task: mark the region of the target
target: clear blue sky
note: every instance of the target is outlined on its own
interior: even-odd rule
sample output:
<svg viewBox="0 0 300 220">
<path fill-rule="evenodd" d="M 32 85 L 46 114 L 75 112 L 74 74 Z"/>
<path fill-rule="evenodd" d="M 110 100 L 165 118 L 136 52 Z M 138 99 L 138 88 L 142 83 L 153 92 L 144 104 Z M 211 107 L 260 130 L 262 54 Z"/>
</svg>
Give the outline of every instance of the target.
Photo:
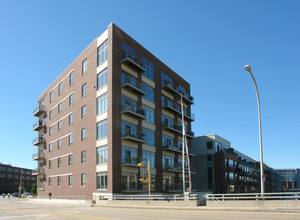
<svg viewBox="0 0 300 220">
<path fill-rule="evenodd" d="M 170 0 L 150 1 L 146 0 L 108 1 L 8 1 L 0 0 L 0 25 L 1 29 L 0 42 L 1 83 L 0 90 L 1 105 L 0 112 L 0 162 L 30 168 L 36 168 L 36 162 L 31 160 L 32 155 L 38 149 L 30 144 L 37 134 L 32 131 L 32 125 L 37 119 L 31 115 L 39 96 L 83 50 L 113 22 L 121 28 L 190 83 L 195 101 L 192 110 L 196 118 L 192 126 L 196 136 L 215 133 L 230 141 L 234 148 L 254 158 L 259 159 L 258 121 L 255 88 L 249 73 L 244 70 L 245 64 L 251 64 L 259 89 L 261 101 L 264 162 L 274 168 L 300 168 L 300 143 L 298 139 L 300 135 L 300 74 L 299 70 L 300 52 L 300 1 L 285 1 L 267 0 L 247 1 L 243 0 L 229 1 L 182 1 Z"/>
</svg>

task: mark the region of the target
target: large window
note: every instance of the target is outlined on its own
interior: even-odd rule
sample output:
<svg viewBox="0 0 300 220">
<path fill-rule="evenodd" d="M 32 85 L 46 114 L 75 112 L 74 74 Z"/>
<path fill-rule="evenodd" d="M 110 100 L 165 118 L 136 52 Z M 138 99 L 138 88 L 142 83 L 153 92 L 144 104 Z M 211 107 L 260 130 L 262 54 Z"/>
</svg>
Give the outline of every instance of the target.
<svg viewBox="0 0 300 220">
<path fill-rule="evenodd" d="M 152 102 L 154 102 L 154 89 L 150 86 L 147 84 L 143 82 L 142 83 L 142 90 L 147 94 L 142 97 Z"/>
<path fill-rule="evenodd" d="M 161 73 L 161 85 L 163 86 L 169 84 L 169 86 L 171 86 L 172 88 L 173 84 L 173 79 L 168 76 L 162 72 Z"/>
<path fill-rule="evenodd" d="M 143 149 L 142 154 L 142 159 L 144 164 L 147 165 L 148 163 L 149 160 L 150 162 L 150 166 L 151 168 L 155 168 L 155 154 L 154 152 L 144 151 Z"/>
<path fill-rule="evenodd" d="M 145 121 L 149 123 L 154 124 L 155 122 L 154 111 L 155 110 L 145 105 L 142 105 L 142 109 L 144 110 L 146 117 Z"/>
<path fill-rule="evenodd" d="M 107 171 L 102 171 L 104 172 L 97 172 L 97 189 L 99 190 L 103 190 L 107 189 Z"/>
<path fill-rule="evenodd" d="M 82 84 L 82 97 L 84 97 L 86 95 L 87 91 L 87 86 L 86 82 L 83 86 Z"/>
<path fill-rule="evenodd" d="M 121 124 L 122 136 L 133 136 L 131 135 L 136 136 L 137 134 L 137 125 L 126 121 L 122 121 Z"/>
<path fill-rule="evenodd" d="M 174 166 L 174 158 L 173 156 L 163 155 L 162 159 L 163 167 L 164 168 L 168 169 L 169 168 L 173 168 Z"/>
<path fill-rule="evenodd" d="M 150 145 L 154 146 L 155 144 L 155 132 L 152 130 L 146 128 L 142 128 L 142 131 L 145 136 L 144 135 L 144 139 L 148 145 Z"/>
<path fill-rule="evenodd" d="M 58 88 L 58 95 L 61 95 L 62 91 L 62 82 L 60 82 Z"/>
<path fill-rule="evenodd" d="M 71 86 L 74 82 L 74 72 L 72 71 L 69 75 L 69 85 Z"/>
<path fill-rule="evenodd" d="M 68 175 L 68 186 L 71 187 L 73 183 L 73 175 Z"/>
<path fill-rule="evenodd" d="M 103 120 L 103 121 L 97 123 L 97 140 L 99 139 L 106 138 L 107 136 L 107 120 Z"/>
<path fill-rule="evenodd" d="M 105 94 L 97 98 L 97 115 L 98 115 L 107 111 L 107 94 Z"/>
<path fill-rule="evenodd" d="M 73 154 L 69 154 L 71 155 L 68 155 L 68 166 L 72 166 L 73 158 Z"/>
<path fill-rule="evenodd" d="M 98 147 L 97 150 L 96 161 L 97 165 L 102 164 L 106 164 L 107 162 L 107 146 L 100 146 L 102 147 Z"/>
<path fill-rule="evenodd" d="M 87 174 L 83 173 L 81 175 L 81 186 L 84 187 L 86 186 L 86 175 Z"/>
<path fill-rule="evenodd" d="M 145 66 L 146 72 L 143 72 L 142 74 L 149 79 L 153 81 L 154 81 L 154 77 L 153 64 L 151 63 L 143 57 L 141 58 L 144 68 Z"/>
<path fill-rule="evenodd" d="M 122 172 L 122 190 L 137 190 L 138 188 L 138 173 L 130 172 Z"/>
<path fill-rule="evenodd" d="M 99 66 L 107 60 L 108 43 L 106 40 L 103 44 L 98 47 L 97 52 L 98 53 L 97 58 L 97 65 Z"/>
<path fill-rule="evenodd" d="M 162 137 L 162 143 L 163 147 L 173 147 L 174 145 L 174 138 L 163 134 Z"/>
<path fill-rule="evenodd" d="M 170 117 L 163 114 L 162 117 L 162 125 L 164 125 L 168 126 L 173 127 L 174 123 L 174 119 Z"/>
<path fill-rule="evenodd" d="M 98 90 L 107 85 L 107 69 L 105 69 L 97 75 L 97 90 Z"/>
<path fill-rule="evenodd" d="M 86 128 L 82 128 L 84 129 L 81 129 L 81 141 L 85 141 L 86 139 L 87 133 Z"/>
<path fill-rule="evenodd" d="M 122 157 L 121 159 L 122 163 L 129 164 L 138 164 L 137 155 L 137 149 L 126 147 L 123 146 L 122 149 Z"/>
<path fill-rule="evenodd" d="M 82 75 L 84 75 L 87 71 L 87 59 L 85 59 L 82 63 Z"/>
<path fill-rule="evenodd" d="M 73 144 L 73 134 L 70 134 L 68 137 L 68 142 L 69 146 L 72 146 Z"/>
<path fill-rule="evenodd" d="M 136 52 L 127 45 L 126 44 L 122 42 L 121 46 L 122 52 L 122 58 L 129 57 L 134 60 L 135 60 L 136 56 Z"/>
<path fill-rule="evenodd" d="M 86 162 L 86 151 L 81 151 L 81 164 L 85 164 Z"/>
<path fill-rule="evenodd" d="M 121 109 L 122 111 L 126 110 L 130 110 L 134 112 L 137 112 L 137 105 L 136 101 L 133 100 L 127 97 L 122 95 L 121 100 Z"/>
</svg>

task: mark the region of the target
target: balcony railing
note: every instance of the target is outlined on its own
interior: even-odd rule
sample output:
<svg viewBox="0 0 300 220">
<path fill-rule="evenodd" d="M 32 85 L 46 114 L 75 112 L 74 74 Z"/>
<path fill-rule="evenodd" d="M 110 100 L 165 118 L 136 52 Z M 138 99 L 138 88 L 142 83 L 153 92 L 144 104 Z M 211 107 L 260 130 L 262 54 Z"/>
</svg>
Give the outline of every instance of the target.
<svg viewBox="0 0 300 220">
<path fill-rule="evenodd" d="M 179 147 L 175 146 L 170 143 L 167 143 L 163 145 L 163 150 L 167 150 L 175 152 L 181 153 L 182 151 Z"/>
<path fill-rule="evenodd" d="M 38 105 L 33 111 L 33 115 L 36 116 L 41 113 L 45 111 L 45 106 L 43 105 Z"/>
<path fill-rule="evenodd" d="M 32 140 L 32 145 L 36 145 L 40 144 L 44 142 L 44 137 L 38 137 Z"/>
<path fill-rule="evenodd" d="M 135 56 L 134 56 L 126 51 L 122 49 L 121 52 L 121 62 L 126 64 L 130 66 L 131 68 L 135 69 L 138 73 L 146 72 L 146 70 L 143 63 L 140 59 Z"/>
<path fill-rule="evenodd" d="M 142 89 L 141 81 L 140 83 L 134 76 L 124 75 L 126 76 L 122 76 L 121 81 L 121 87 L 126 87 L 130 89 L 135 92 L 139 93 L 140 95 L 144 95 L 146 94 Z"/>
<path fill-rule="evenodd" d="M 140 107 L 136 105 L 132 104 L 125 104 L 121 105 L 121 113 L 131 114 L 129 115 L 134 116 L 142 119 L 146 119 L 145 111 Z"/>
<path fill-rule="evenodd" d="M 44 127 L 45 125 L 43 121 L 38 121 L 34 123 L 33 126 L 33 130 L 38 130 Z"/>
<path fill-rule="evenodd" d="M 176 172 L 181 172 L 182 171 L 182 167 L 177 165 L 164 164 L 163 167 L 164 171 L 165 170 Z"/>
<path fill-rule="evenodd" d="M 140 162 L 140 158 L 128 156 L 123 157 L 121 159 L 122 165 L 127 166 L 139 167 L 138 164 Z"/>
<path fill-rule="evenodd" d="M 39 151 L 39 152 L 32 155 L 32 159 L 35 160 L 44 159 L 45 158 L 44 153 L 43 151 Z"/>
<path fill-rule="evenodd" d="M 163 82 L 162 80 L 162 88 L 168 90 L 166 91 L 173 92 L 171 93 L 178 95 L 176 96 L 180 96 L 182 93 L 183 101 L 185 101 L 189 104 L 194 104 L 194 99 L 193 97 L 186 94 L 184 94 L 184 93 L 179 87 L 178 83 L 172 82 L 168 80 L 164 80 Z"/>
<path fill-rule="evenodd" d="M 162 129 L 170 130 L 171 131 L 181 134 L 182 132 L 182 126 L 175 125 L 170 123 L 164 122 L 162 122 Z"/>
<path fill-rule="evenodd" d="M 167 99 L 164 100 L 163 99 L 161 103 L 162 107 L 162 108 L 166 108 L 172 111 L 177 114 L 181 114 L 180 106 L 175 102 L 171 100 Z"/>
<path fill-rule="evenodd" d="M 145 138 L 146 137 L 145 134 L 141 133 L 140 133 L 127 131 L 123 133 L 122 131 L 122 135 L 121 139 L 124 140 L 129 140 L 140 143 L 144 143 L 144 144 L 146 143 Z"/>
<path fill-rule="evenodd" d="M 196 120 L 195 119 L 195 117 L 193 113 L 185 112 L 184 113 L 184 117 L 189 120 L 192 121 Z"/>
</svg>

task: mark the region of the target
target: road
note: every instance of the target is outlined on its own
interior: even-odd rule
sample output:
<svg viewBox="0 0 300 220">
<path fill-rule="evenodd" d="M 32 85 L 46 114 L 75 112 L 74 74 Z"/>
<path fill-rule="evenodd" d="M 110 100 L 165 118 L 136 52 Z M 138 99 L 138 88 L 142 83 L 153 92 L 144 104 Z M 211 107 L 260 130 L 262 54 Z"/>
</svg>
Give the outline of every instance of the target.
<svg viewBox="0 0 300 220">
<path fill-rule="evenodd" d="M 165 219 L 180 220 L 184 219 L 211 220 L 219 220 L 223 219 L 238 220 L 283 220 L 300 220 L 300 213 L 263 212 L 251 212 L 229 211 L 212 211 L 198 209 L 196 210 L 181 210 L 159 209 L 131 208 L 103 207 L 93 207 L 90 205 L 50 204 L 42 202 L 40 203 L 32 202 L 25 199 L 0 199 L 0 220 L 52 220 L 93 219 L 104 220 L 108 219 L 141 220 Z"/>
</svg>

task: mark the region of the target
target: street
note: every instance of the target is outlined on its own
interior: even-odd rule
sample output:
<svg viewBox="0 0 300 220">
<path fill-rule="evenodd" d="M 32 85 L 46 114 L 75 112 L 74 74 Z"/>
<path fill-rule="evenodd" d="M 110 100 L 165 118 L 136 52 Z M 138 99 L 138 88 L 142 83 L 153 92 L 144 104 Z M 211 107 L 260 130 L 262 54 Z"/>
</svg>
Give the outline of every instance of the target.
<svg viewBox="0 0 300 220">
<path fill-rule="evenodd" d="M 56 219 L 60 220 L 65 219 L 97 219 L 101 220 L 108 219 L 135 219 L 139 220 L 144 219 L 188 219 L 203 219 L 218 220 L 222 219 L 239 220 L 241 219 L 246 220 L 266 220 L 270 219 L 275 220 L 285 220 L 300 219 L 300 213 L 263 212 L 252 212 L 230 211 L 226 211 L 202 210 L 201 208 L 194 210 L 186 210 L 158 209 L 136 208 L 99 207 L 88 205 L 53 204 L 41 202 L 40 203 L 29 201 L 25 199 L 10 198 L 12 199 L 0 199 L 0 220 L 11 219 L 34 220 L 47 219 Z"/>
</svg>

